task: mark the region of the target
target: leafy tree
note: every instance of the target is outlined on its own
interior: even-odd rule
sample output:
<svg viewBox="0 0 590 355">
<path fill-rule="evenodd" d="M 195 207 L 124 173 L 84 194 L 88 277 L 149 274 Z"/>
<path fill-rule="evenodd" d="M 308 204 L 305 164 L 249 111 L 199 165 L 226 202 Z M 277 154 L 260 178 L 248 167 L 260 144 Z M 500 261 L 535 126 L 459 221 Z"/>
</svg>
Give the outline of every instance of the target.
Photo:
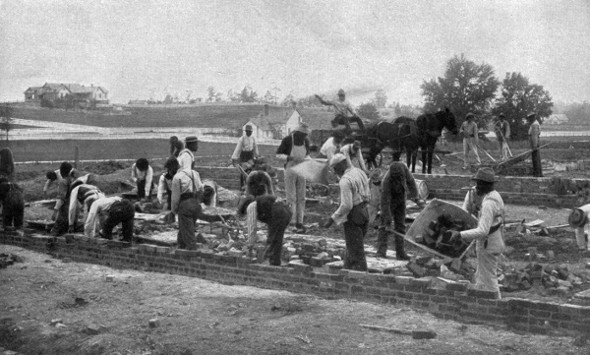
<svg viewBox="0 0 590 355">
<path fill-rule="evenodd" d="M 552 99 L 548 91 L 544 90 L 542 85 L 530 84 L 528 79 L 520 73 L 512 73 L 507 73 L 502 85 L 503 85 L 501 97 L 497 99 L 496 105 L 492 112 L 494 114 L 504 113 L 511 126 L 511 135 L 513 139 L 522 139 L 526 138 L 528 131 L 528 126 L 526 120 L 527 113 L 535 112 L 542 123 L 542 118 L 549 117 L 552 113 Z"/>
<path fill-rule="evenodd" d="M 567 105 L 563 108 L 563 112 L 568 118 L 569 123 L 578 124 L 582 124 L 586 125 L 590 124 L 590 102 L 586 101 L 582 103 L 574 103 Z"/>
<path fill-rule="evenodd" d="M 262 99 L 263 102 L 266 103 L 274 103 L 274 97 L 270 91 L 268 89 L 267 91 Z"/>
<path fill-rule="evenodd" d="M 208 96 L 207 102 L 214 102 L 216 101 L 217 93 L 214 87 L 212 86 L 210 86 L 207 88 Z"/>
<path fill-rule="evenodd" d="M 13 107 L 9 106 L 0 106 L 0 130 L 2 130 L 6 132 L 6 141 L 10 140 L 9 139 L 9 132 L 12 128 L 12 124 L 14 113 Z"/>
<path fill-rule="evenodd" d="M 357 111 L 359 116 L 364 119 L 373 120 L 378 120 L 380 119 L 380 115 L 375 104 L 371 103 L 365 103 L 360 105 Z"/>
<path fill-rule="evenodd" d="M 247 85 L 246 85 L 241 92 L 240 96 L 241 102 L 245 103 L 249 103 L 254 102 L 257 100 L 257 93 L 253 90 Z"/>
<path fill-rule="evenodd" d="M 295 101 L 294 95 L 291 93 L 289 93 L 283 100 L 281 104 L 282 106 L 286 106 L 291 107 Z"/>
<path fill-rule="evenodd" d="M 424 110 L 427 112 L 437 111 L 448 107 L 456 116 L 458 126 L 462 123 L 467 113 L 472 112 L 477 115 L 481 114 L 490 109 L 497 90 L 499 86 L 499 81 L 495 78 L 493 69 L 490 65 L 483 63 L 479 65 L 466 59 L 463 54 L 460 56 L 455 56 L 447 62 L 445 76 L 423 82 L 421 86 L 422 94 L 425 98 L 425 103 Z M 479 122 L 480 126 L 485 126 L 485 122 Z"/>
<path fill-rule="evenodd" d="M 374 103 L 377 108 L 383 108 L 386 106 L 387 100 L 387 96 L 384 90 L 382 89 L 378 89 L 375 94 Z"/>
</svg>

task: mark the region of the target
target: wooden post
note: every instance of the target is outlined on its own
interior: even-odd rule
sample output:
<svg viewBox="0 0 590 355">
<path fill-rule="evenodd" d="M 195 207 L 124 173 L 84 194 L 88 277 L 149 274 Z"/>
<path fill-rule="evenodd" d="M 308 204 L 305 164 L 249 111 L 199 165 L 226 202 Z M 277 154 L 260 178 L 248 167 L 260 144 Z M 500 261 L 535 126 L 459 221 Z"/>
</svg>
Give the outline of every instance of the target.
<svg viewBox="0 0 590 355">
<path fill-rule="evenodd" d="M 74 168 L 78 169 L 79 155 L 79 147 L 77 146 L 75 146 L 74 155 Z"/>
</svg>

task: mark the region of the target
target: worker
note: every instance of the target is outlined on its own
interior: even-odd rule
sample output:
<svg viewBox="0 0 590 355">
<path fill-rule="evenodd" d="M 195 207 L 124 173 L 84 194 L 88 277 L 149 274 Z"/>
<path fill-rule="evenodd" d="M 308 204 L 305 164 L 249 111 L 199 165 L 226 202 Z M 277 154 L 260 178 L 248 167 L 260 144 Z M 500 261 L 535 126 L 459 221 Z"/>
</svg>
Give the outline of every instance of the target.
<svg viewBox="0 0 590 355">
<path fill-rule="evenodd" d="M 157 200 L 160 205 L 164 206 L 164 194 L 168 195 L 167 196 L 166 203 L 164 209 L 169 210 L 171 209 L 171 192 L 172 180 L 179 168 L 179 164 L 177 159 L 172 155 L 165 163 L 164 167 L 167 171 L 161 175 L 158 183 L 157 194 Z"/>
<path fill-rule="evenodd" d="M 464 161 L 463 168 L 464 170 L 469 168 L 469 152 L 471 151 L 475 156 L 477 164 L 481 166 L 481 161 L 477 150 L 478 148 L 478 140 L 479 138 L 478 133 L 479 131 L 477 125 L 474 121 L 474 113 L 468 113 L 465 118 L 465 120 L 461 126 L 460 131 L 463 135 L 463 149 Z"/>
<path fill-rule="evenodd" d="M 80 206 L 86 213 L 86 217 L 90 210 L 91 206 L 97 199 L 106 197 L 96 186 L 88 184 L 81 184 L 72 189 L 70 195 L 68 220 L 69 224 L 68 232 L 73 233 L 76 229 L 76 224 Z"/>
<path fill-rule="evenodd" d="M 84 230 L 85 236 L 91 238 L 98 235 L 108 240 L 112 240 L 112 231 L 117 224 L 121 223 L 122 241 L 130 243 L 133 241 L 133 233 L 135 210 L 133 203 L 126 199 L 117 196 L 115 197 L 102 197 L 95 200 L 91 205 L 85 224 Z M 97 234 L 97 225 L 101 226 Z"/>
<path fill-rule="evenodd" d="M 348 165 L 346 158 L 342 153 L 336 153 L 329 162 L 330 167 L 334 170 L 335 174 L 340 177 L 339 183 L 340 191 L 340 204 L 338 208 L 332 215 L 323 225 L 324 228 L 329 228 L 334 222 L 338 225 L 344 224 L 344 237 L 346 245 L 346 255 L 344 261 L 344 268 L 360 271 L 367 271 L 367 264 L 364 249 L 364 238 L 368 230 L 369 218 L 367 204 L 370 199 L 370 189 L 368 179 L 365 173 L 359 169 Z"/>
<path fill-rule="evenodd" d="M 291 134 L 282 139 L 281 143 L 277 151 L 277 157 L 285 162 L 284 182 L 285 186 L 286 197 L 291 207 L 292 216 L 292 220 L 291 224 L 295 224 L 295 232 L 303 234 L 307 231 L 303 224 L 304 218 L 306 191 L 306 179 L 296 174 L 291 168 L 309 158 L 309 151 L 310 143 L 308 137 L 310 130 L 307 124 L 302 122 L 296 128 Z"/>
<path fill-rule="evenodd" d="M 500 299 L 497 272 L 499 258 L 505 247 L 503 238 L 504 208 L 503 199 L 493 186 L 496 181 L 493 169 L 486 167 L 478 170 L 472 179 L 476 184 L 475 188 L 467 192 L 462 208 L 471 214 L 478 214 L 478 227 L 464 231 L 452 231 L 450 242 L 461 239 L 468 243 L 476 239 L 477 268 L 475 276 L 475 289 L 496 292 Z"/>
<path fill-rule="evenodd" d="M 170 156 L 177 158 L 182 150 L 184 149 L 184 144 L 179 140 L 177 136 L 172 136 L 169 138 L 170 150 Z"/>
<path fill-rule="evenodd" d="M 22 228 L 24 220 L 24 196 L 23 189 L 15 183 L 10 181 L 7 177 L 0 177 L 0 205 L 2 208 L 2 225 L 4 230 L 13 229 L 18 229 Z"/>
<path fill-rule="evenodd" d="M 58 184 L 57 200 L 53 211 L 52 220 L 55 221 L 51 231 L 51 235 L 61 235 L 67 232 L 69 227 L 69 223 L 68 219 L 69 213 L 68 214 L 69 206 L 69 196 L 71 191 L 71 187 L 75 180 L 80 177 L 79 172 L 68 162 L 62 162 L 60 166 L 60 174 L 63 178 Z"/>
<path fill-rule="evenodd" d="M 590 251 L 590 243 L 588 243 L 588 233 L 584 231 L 588 229 L 588 215 L 590 212 L 590 204 L 586 204 L 578 208 L 574 208 L 570 214 L 568 218 L 568 222 L 573 229 L 574 227 L 576 241 L 578 248 L 579 252 L 585 252 Z"/>
<path fill-rule="evenodd" d="M 213 180 L 209 179 L 205 179 L 202 181 L 203 185 L 203 195 L 202 202 L 203 206 L 216 208 L 218 204 L 218 187 L 217 183 Z"/>
<path fill-rule="evenodd" d="M 195 156 L 194 155 L 198 150 L 198 138 L 195 136 L 190 136 L 185 139 L 185 148 L 179 154 L 177 158 L 180 166 L 180 170 L 193 169 L 194 167 Z"/>
<path fill-rule="evenodd" d="M 10 148 L 2 148 L 0 151 L 0 178 L 4 178 L 11 182 L 14 181 L 14 177 L 15 167 L 14 161 L 13 154 Z"/>
<path fill-rule="evenodd" d="M 352 138 L 348 138 L 342 141 L 343 145 L 340 149 L 340 153 L 341 153 L 345 156 L 347 161 L 349 165 L 358 168 L 367 174 L 368 173 L 362 153 L 361 148 L 361 144 L 359 141 L 351 139 Z"/>
<path fill-rule="evenodd" d="M 249 124 L 244 127 L 245 134 L 240 137 L 231 158 L 233 165 L 240 165 L 245 172 L 248 173 L 252 170 L 251 169 L 254 164 L 254 160 L 260 156 L 257 144 L 255 139 L 252 135 L 252 125 Z M 245 177 L 240 173 L 240 187 L 243 188 L 245 183 Z"/>
<path fill-rule="evenodd" d="M 138 158 L 131 168 L 131 181 L 137 184 L 137 198 L 140 200 L 149 200 L 153 186 L 153 169 L 150 165 L 148 160 L 144 158 Z"/>
<path fill-rule="evenodd" d="M 381 224 L 378 239 L 378 247 L 377 256 L 384 258 L 386 257 L 388 239 L 388 229 L 393 221 L 395 231 L 400 234 L 395 234 L 395 242 L 396 258 L 399 260 L 410 260 L 409 256 L 406 254 L 404 246 L 404 235 L 406 231 L 405 221 L 406 215 L 406 201 L 408 197 L 412 198 L 420 207 L 424 203 L 419 199 L 416 184 L 413 176 L 406 165 L 399 161 L 401 152 L 397 151 L 393 153 L 393 161 L 382 180 L 381 185 L 382 190 L 381 199 Z"/>
<path fill-rule="evenodd" d="M 535 113 L 532 113 L 527 116 L 527 120 L 530 124 L 528 132 L 528 137 L 532 154 L 533 176 L 536 177 L 543 177 L 542 170 L 540 152 L 539 148 L 540 142 L 540 135 L 541 133 L 540 124 Z"/>
<path fill-rule="evenodd" d="M 219 221 L 222 219 L 218 215 L 214 216 L 203 214 L 201 205 L 203 194 L 203 185 L 201 181 L 199 173 L 189 168 L 179 170 L 174 176 L 172 180 L 171 193 L 171 211 L 166 217 L 166 221 L 170 223 L 175 220 L 175 216 L 178 215 L 179 230 L 177 238 L 178 248 L 192 250 L 196 249 L 195 223 L 197 218 L 207 221 Z"/>
<path fill-rule="evenodd" d="M 48 171 L 46 174 L 46 182 L 43 188 L 44 195 L 45 193 L 46 195 L 53 184 L 53 183 L 57 183 L 59 186 L 59 182 L 63 180 L 63 178 L 60 173 L 60 169 L 58 169 L 54 171 Z"/>
<path fill-rule="evenodd" d="M 504 113 L 500 113 L 498 117 L 499 119 L 494 126 L 494 130 L 498 141 L 500 145 L 501 157 L 502 161 L 508 160 L 512 155 L 508 146 L 507 140 L 510 138 L 510 124 L 506 121 Z"/>
<path fill-rule="evenodd" d="M 251 252 L 255 245 L 259 240 L 257 233 L 257 221 L 268 224 L 268 235 L 266 239 L 266 250 L 263 257 L 268 257 L 270 265 L 281 266 L 281 256 L 284 233 L 291 220 L 292 212 L 287 203 L 273 195 L 273 191 L 272 182 L 269 175 L 265 172 L 259 171 L 254 171 L 248 176 L 247 189 L 248 193 L 244 200 L 240 201 L 238 209 L 238 214 L 247 216 L 247 224 L 248 248 Z"/>
<path fill-rule="evenodd" d="M 344 134 L 341 130 L 337 130 L 333 132 L 331 137 L 326 140 L 320 149 L 320 153 L 329 160 L 331 159 L 333 155 L 339 152 L 341 144 L 344 138 Z"/>
<path fill-rule="evenodd" d="M 332 121 L 332 125 L 335 129 L 339 125 L 344 125 L 346 134 L 347 135 L 351 134 L 352 130 L 350 126 L 350 121 L 356 122 L 361 132 L 364 132 L 364 125 L 361 119 L 354 110 L 351 105 L 346 99 L 346 95 L 343 89 L 338 90 L 338 96 L 337 100 L 329 101 L 324 99 L 318 95 L 315 95 L 316 97 L 322 105 L 333 106 L 335 113 L 335 117 Z"/>
</svg>

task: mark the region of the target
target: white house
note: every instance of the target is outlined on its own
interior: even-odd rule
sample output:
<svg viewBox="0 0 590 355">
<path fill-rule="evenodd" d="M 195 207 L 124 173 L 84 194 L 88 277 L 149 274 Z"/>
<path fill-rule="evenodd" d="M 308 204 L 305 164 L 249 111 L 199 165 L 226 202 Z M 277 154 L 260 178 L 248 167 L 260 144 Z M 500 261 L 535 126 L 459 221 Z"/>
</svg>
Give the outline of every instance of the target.
<svg viewBox="0 0 590 355">
<path fill-rule="evenodd" d="M 567 116 L 564 114 L 553 114 L 547 118 L 544 119 L 543 124 L 550 124 L 548 125 L 556 124 L 554 125 L 563 124 L 567 124 L 569 120 Z"/>
</svg>

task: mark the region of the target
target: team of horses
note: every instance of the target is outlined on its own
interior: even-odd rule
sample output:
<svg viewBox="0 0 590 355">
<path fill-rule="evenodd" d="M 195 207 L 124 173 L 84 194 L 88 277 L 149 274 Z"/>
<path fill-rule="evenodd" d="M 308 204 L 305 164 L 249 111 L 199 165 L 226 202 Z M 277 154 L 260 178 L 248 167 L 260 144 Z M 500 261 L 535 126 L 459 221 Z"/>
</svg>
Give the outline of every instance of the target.
<svg viewBox="0 0 590 355">
<path fill-rule="evenodd" d="M 438 139 L 442 134 L 443 129 L 445 128 L 454 134 L 458 134 L 458 130 L 454 114 L 447 108 L 434 113 L 426 113 L 419 116 L 415 119 L 403 116 L 396 118 L 393 122 L 385 121 L 380 121 L 366 128 L 366 135 L 363 143 L 369 152 L 366 158 L 369 163 L 375 165 L 376 158 L 385 147 L 389 147 L 394 151 L 406 153 L 408 167 L 412 166 L 410 171 L 415 172 L 416 159 L 419 148 L 422 153 L 422 173 L 432 174 L 432 162 L 435 146 Z"/>
</svg>

